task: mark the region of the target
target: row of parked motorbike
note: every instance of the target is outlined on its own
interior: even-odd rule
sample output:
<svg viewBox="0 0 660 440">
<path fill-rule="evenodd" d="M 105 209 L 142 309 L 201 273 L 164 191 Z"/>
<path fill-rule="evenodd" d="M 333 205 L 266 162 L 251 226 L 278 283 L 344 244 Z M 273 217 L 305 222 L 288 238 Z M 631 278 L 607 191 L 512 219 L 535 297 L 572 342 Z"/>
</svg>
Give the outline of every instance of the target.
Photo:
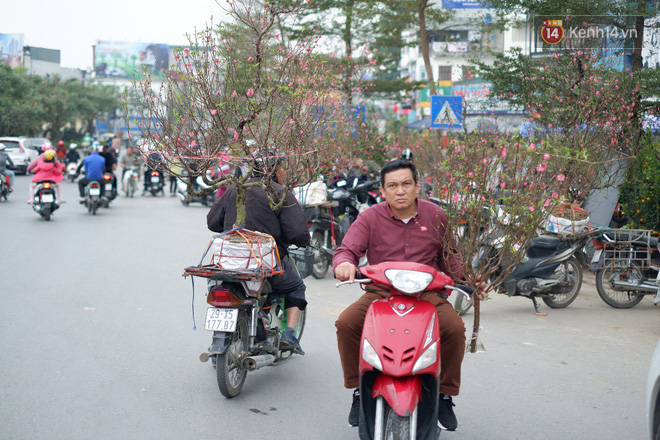
<svg viewBox="0 0 660 440">
<path fill-rule="evenodd" d="M 585 269 L 596 273 L 596 289 L 604 302 L 615 308 L 629 308 L 638 304 L 645 295 L 654 295 L 654 304 L 660 303 L 660 250 L 657 237 L 651 237 L 651 231 L 598 229 L 591 232 L 561 237 L 555 234 L 544 234 L 532 239 L 523 261 L 500 285 L 498 292 L 510 296 L 523 296 L 531 299 L 537 312 L 539 311 L 538 297 L 550 308 L 565 308 L 576 299 L 581 289 Z M 327 192 L 328 203 L 305 209 L 310 226 L 311 244 L 315 254 L 312 276 L 318 279 L 325 277 L 331 264 L 334 251 L 341 243 L 343 236 L 361 211 L 380 201 L 377 181 L 359 182 L 354 178 L 337 181 Z M 483 247 L 472 263 L 476 267 L 499 251 L 496 239 L 490 238 L 490 244 Z M 460 315 L 465 315 L 472 306 L 472 298 L 456 295 L 454 305 Z M 443 203 L 436 199 L 430 199 L 439 204 Z"/>
</svg>

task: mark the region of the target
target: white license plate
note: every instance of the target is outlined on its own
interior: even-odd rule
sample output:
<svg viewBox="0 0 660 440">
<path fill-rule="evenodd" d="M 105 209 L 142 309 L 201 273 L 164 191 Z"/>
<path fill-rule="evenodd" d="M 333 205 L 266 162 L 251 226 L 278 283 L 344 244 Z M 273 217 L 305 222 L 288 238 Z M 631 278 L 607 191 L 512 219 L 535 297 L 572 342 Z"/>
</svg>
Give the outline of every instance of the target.
<svg viewBox="0 0 660 440">
<path fill-rule="evenodd" d="M 156 176 L 152 176 L 151 178 L 151 182 L 154 183 L 159 183 L 160 178 Z"/>
<path fill-rule="evenodd" d="M 105 190 L 108 191 L 112 191 L 112 184 L 108 183 L 109 184 L 105 184 Z"/>
<path fill-rule="evenodd" d="M 596 250 L 592 258 L 591 263 L 594 264 L 598 262 L 602 254 L 603 250 L 604 249 L 599 249 L 597 250 Z"/>
<path fill-rule="evenodd" d="M 52 194 L 43 194 L 41 197 L 42 204 L 43 203 L 52 203 L 54 200 L 54 198 Z"/>
<path fill-rule="evenodd" d="M 100 188 L 90 188 L 89 190 L 89 194 L 92 196 L 99 196 L 100 194 Z"/>
<path fill-rule="evenodd" d="M 209 307 L 207 310 L 205 325 L 205 330 L 228 332 L 234 332 L 236 329 L 238 314 L 238 309 L 219 308 Z"/>
</svg>

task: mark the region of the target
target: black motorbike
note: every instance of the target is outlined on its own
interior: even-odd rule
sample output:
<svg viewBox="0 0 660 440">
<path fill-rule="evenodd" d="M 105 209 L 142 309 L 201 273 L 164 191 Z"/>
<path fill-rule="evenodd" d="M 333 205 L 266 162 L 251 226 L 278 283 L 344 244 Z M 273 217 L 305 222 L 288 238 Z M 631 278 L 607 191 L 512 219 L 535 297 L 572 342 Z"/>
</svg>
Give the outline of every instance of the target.
<svg viewBox="0 0 660 440">
<path fill-rule="evenodd" d="M 108 208 L 111 201 L 117 197 L 117 191 L 116 178 L 113 173 L 105 172 L 103 178 L 104 194 L 101 201 L 101 206 Z"/>
<path fill-rule="evenodd" d="M 575 300 L 579 293 L 583 279 L 583 268 L 587 268 L 588 264 L 584 248 L 587 243 L 592 239 L 592 232 L 579 235 L 563 237 L 551 234 L 534 237 L 526 251 L 525 256 L 510 275 L 506 276 L 497 289 L 497 293 L 505 294 L 509 296 L 522 296 L 532 299 L 537 314 L 540 308 L 536 298 L 541 298 L 545 304 L 552 308 L 565 308 Z M 475 268 L 486 261 L 499 258 L 498 254 L 505 251 L 495 238 L 491 244 L 483 247 L 475 257 L 472 263 Z M 460 315 L 464 315 L 472 307 L 472 299 L 460 295 L 455 299 L 454 307 Z M 492 275 L 491 279 L 496 279 L 507 264 L 506 258 L 502 258 L 503 262 L 499 270 Z"/>
<path fill-rule="evenodd" d="M 90 181 L 85 188 L 85 196 L 83 202 L 84 205 L 92 215 L 95 215 L 98 209 L 103 203 L 101 187 L 101 183 L 98 181 Z"/>
<path fill-rule="evenodd" d="M 9 177 L 4 175 L 0 174 L 0 201 L 4 198 L 5 202 L 6 201 L 10 192 L 9 181 Z"/>
<path fill-rule="evenodd" d="M 164 175 L 159 171 L 153 170 L 145 174 L 146 185 L 145 186 L 146 191 L 151 193 L 153 196 L 157 196 L 160 192 L 164 197 Z"/>
<path fill-rule="evenodd" d="M 47 221 L 51 220 L 51 216 L 59 207 L 59 205 L 56 194 L 56 184 L 54 181 L 40 181 L 36 183 L 34 201 L 32 205 L 33 210 L 39 214 Z"/>
<path fill-rule="evenodd" d="M 376 198 L 370 192 L 378 183 L 373 181 L 359 182 L 357 178 L 336 180 L 328 189 L 328 204 L 317 205 L 318 213 L 313 219 L 308 217 L 311 240 L 309 245 L 314 249 L 315 255 L 312 276 L 320 280 L 326 276 L 334 254 L 334 250 L 340 245 L 344 236 L 361 211 L 376 203 Z"/>
</svg>

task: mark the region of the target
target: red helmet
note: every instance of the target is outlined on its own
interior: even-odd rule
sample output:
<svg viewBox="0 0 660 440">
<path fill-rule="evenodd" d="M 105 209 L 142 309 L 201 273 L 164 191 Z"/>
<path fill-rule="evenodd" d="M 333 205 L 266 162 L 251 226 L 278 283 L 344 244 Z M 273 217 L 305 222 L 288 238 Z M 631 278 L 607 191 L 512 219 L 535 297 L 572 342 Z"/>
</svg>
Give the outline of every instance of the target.
<svg viewBox="0 0 660 440">
<path fill-rule="evenodd" d="M 60 140 L 58 143 L 59 146 L 63 146 L 65 145 L 64 141 Z"/>
</svg>

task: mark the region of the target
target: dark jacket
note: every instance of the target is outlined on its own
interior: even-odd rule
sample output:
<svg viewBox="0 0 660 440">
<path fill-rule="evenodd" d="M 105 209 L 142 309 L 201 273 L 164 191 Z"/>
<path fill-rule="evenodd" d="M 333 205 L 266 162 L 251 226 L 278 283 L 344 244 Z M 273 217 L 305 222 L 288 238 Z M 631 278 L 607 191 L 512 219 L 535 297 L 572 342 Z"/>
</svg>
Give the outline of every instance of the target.
<svg viewBox="0 0 660 440">
<path fill-rule="evenodd" d="M 271 210 L 268 199 L 263 189 L 258 187 L 249 191 L 246 198 L 246 228 L 252 230 L 268 234 L 274 237 L 281 257 L 287 254 L 286 248 L 291 244 L 301 247 L 308 246 L 310 239 L 309 232 L 306 218 L 300 205 L 291 192 L 287 194 L 283 207 L 275 211 Z M 236 187 L 232 184 L 221 198 L 216 201 L 207 215 L 207 225 L 210 230 L 216 232 L 222 232 L 232 229 L 236 219 Z M 273 187 L 280 195 L 283 190 L 283 186 L 273 182 Z"/>
</svg>

